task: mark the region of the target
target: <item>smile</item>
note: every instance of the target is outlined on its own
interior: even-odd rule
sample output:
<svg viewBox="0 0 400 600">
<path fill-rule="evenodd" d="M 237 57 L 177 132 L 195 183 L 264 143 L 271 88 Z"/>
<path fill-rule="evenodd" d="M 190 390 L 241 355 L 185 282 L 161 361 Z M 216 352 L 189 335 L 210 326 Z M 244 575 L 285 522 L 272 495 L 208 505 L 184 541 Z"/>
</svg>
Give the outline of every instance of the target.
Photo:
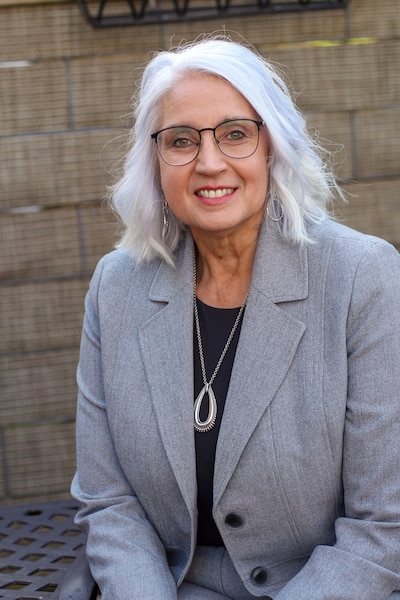
<svg viewBox="0 0 400 600">
<path fill-rule="evenodd" d="M 203 189 L 196 192 L 198 196 L 200 196 L 204 198 L 220 198 L 227 195 L 231 194 L 234 192 L 234 188 L 222 188 L 220 189 Z"/>
</svg>

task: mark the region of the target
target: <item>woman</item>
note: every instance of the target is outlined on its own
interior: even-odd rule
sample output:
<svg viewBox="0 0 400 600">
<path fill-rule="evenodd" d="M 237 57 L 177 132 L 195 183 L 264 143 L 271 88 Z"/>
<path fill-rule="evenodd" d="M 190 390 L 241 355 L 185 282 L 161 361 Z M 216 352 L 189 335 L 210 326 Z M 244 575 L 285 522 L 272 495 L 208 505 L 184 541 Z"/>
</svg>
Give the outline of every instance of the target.
<svg viewBox="0 0 400 600">
<path fill-rule="evenodd" d="M 113 202 L 126 227 L 118 249 L 100 261 L 88 292 L 78 376 L 79 394 L 77 423 L 78 467 L 71 491 L 82 504 L 77 520 L 88 533 L 87 555 L 104 600 L 247 600 L 251 598 L 282 600 L 375 600 L 400 597 L 400 476 L 399 361 L 400 349 L 399 255 L 389 244 L 334 223 L 327 215 L 327 206 L 337 190 L 280 77 L 254 51 L 225 39 L 208 39 L 159 54 L 148 64 L 142 79 L 131 146 L 123 177 L 114 190 Z"/>
</svg>

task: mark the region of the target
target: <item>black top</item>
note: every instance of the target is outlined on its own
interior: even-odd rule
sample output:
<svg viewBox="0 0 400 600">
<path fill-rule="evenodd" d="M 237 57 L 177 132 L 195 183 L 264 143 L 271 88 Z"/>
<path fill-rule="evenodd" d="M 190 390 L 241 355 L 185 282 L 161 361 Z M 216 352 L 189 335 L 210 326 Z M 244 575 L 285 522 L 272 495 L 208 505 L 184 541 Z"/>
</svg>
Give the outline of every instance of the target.
<svg viewBox="0 0 400 600">
<path fill-rule="evenodd" d="M 229 384 L 243 317 L 243 314 L 227 352 L 212 386 L 217 402 L 217 418 L 214 427 L 208 432 L 195 432 L 198 497 L 198 545 L 223 546 L 223 542 L 212 516 L 214 463 L 217 440 Z M 224 309 L 211 307 L 197 300 L 201 337 L 206 370 L 207 381 L 210 380 L 231 331 L 240 308 Z M 204 384 L 201 371 L 196 327 L 194 323 L 194 394 L 196 399 Z M 205 420 L 208 414 L 208 397 L 205 396 L 200 414 L 200 419 Z"/>
</svg>

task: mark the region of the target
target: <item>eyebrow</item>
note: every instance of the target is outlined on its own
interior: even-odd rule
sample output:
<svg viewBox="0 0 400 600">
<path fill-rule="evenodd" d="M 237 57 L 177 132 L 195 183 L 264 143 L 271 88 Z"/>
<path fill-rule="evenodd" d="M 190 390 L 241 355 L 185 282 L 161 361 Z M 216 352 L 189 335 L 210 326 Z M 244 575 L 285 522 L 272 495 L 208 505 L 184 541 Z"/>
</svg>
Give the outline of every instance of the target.
<svg viewBox="0 0 400 600">
<path fill-rule="evenodd" d="M 216 127 L 223 124 L 227 122 L 235 121 L 248 120 L 262 120 L 258 117 L 246 116 L 240 116 L 236 117 L 227 117 L 217 123 L 215 126 Z M 198 128 L 193 125 L 184 124 L 180 123 L 176 123 L 178 124 L 167 125 L 161 128 L 164 129 L 175 127 L 188 128 L 199 130 L 204 128 Z M 209 128 L 214 129 L 214 126 Z"/>
</svg>

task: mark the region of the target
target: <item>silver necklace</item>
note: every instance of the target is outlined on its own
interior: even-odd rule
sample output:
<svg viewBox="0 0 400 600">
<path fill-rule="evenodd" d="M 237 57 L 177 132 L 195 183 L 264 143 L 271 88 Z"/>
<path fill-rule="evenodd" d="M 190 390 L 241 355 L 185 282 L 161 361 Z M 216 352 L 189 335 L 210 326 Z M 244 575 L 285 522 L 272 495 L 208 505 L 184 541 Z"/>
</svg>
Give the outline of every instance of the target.
<svg viewBox="0 0 400 600">
<path fill-rule="evenodd" d="M 237 316 L 233 326 L 210 380 L 207 383 L 207 378 L 201 336 L 197 302 L 196 284 L 197 280 L 196 263 L 196 256 L 194 259 L 194 315 L 198 345 L 201 368 L 203 383 L 203 387 L 195 400 L 194 409 L 194 427 L 197 432 L 206 432 L 212 429 L 215 424 L 217 415 L 217 404 L 212 385 L 218 373 L 240 321 L 246 305 L 248 294 L 246 296 Z M 200 418 L 200 413 L 202 402 L 206 395 L 208 396 L 208 416 L 203 422 Z"/>
</svg>

